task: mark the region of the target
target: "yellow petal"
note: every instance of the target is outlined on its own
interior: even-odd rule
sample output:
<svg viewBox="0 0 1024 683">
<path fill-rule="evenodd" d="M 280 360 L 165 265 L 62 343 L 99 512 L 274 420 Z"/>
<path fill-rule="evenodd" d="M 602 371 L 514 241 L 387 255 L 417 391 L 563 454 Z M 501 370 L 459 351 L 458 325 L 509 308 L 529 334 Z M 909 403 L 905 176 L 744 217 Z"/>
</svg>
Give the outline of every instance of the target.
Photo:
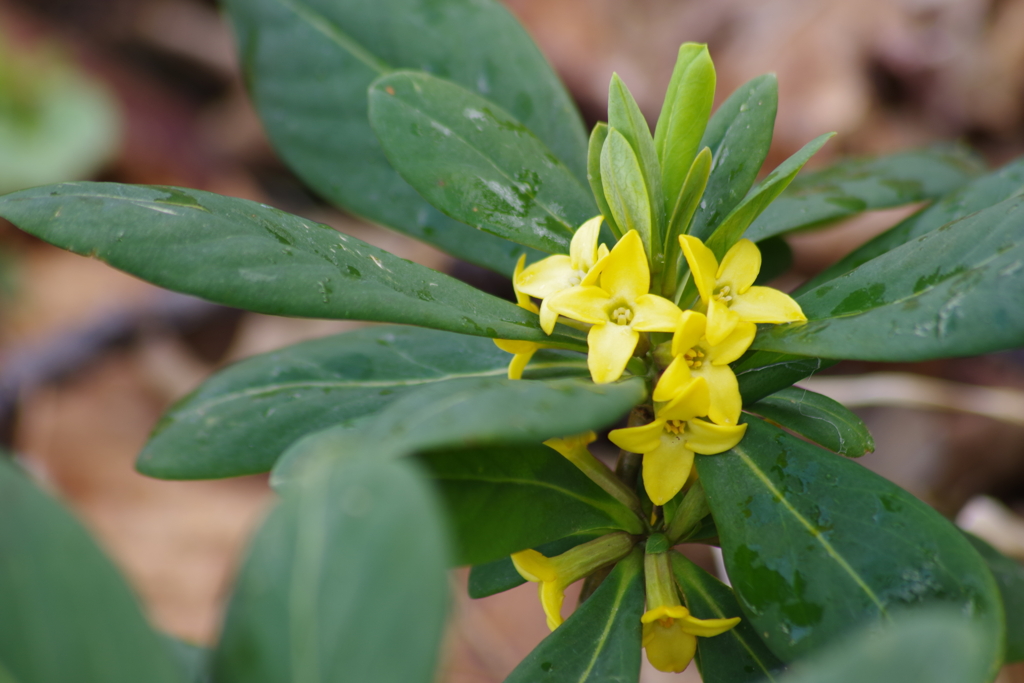
<svg viewBox="0 0 1024 683">
<path fill-rule="evenodd" d="M 713 346 L 723 343 L 735 329 L 740 317 L 736 312 L 718 299 L 712 299 L 709 303 L 707 315 L 707 327 L 705 335 L 709 343 Z"/>
<path fill-rule="evenodd" d="M 657 402 L 663 402 L 670 401 L 684 391 L 693 379 L 690 369 L 683 356 L 676 356 L 662 375 L 653 392 L 652 399 Z"/>
<path fill-rule="evenodd" d="M 542 300 L 539 312 L 539 322 L 542 329 L 548 336 L 552 333 L 559 315 L 550 308 L 550 297 Z"/>
<path fill-rule="evenodd" d="M 631 325 L 636 330 L 646 332 L 658 331 L 663 332 L 673 332 L 677 327 L 682 311 L 673 303 L 667 299 L 654 294 L 644 294 L 636 298 L 634 308 L 634 317 Z"/>
<path fill-rule="evenodd" d="M 667 672 L 680 673 L 685 670 L 692 660 L 696 651 L 697 643 L 695 636 L 685 633 L 680 621 L 673 621 L 671 626 L 667 627 L 663 626 L 659 620 L 652 623 L 644 625 L 642 642 L 650 664 L 660 671 Z"/>
<path fill-rule="evenodd" d="M 685 606 L 679 605 L 661 605 L 648 610 L 641 617 L 641 623 L 647 624 L 661 619 L 672 618 L 681 618 L 689 616 L 690 612 Z"/>
<path fill-rule="evenodd" d="M 551 560 L 536 550 L 527 549 L 511 554 L 511 560 L 518 573 L 526 580 L 535 582 L 554 581 L 558 576 L 554 565 Z"/>
<path fill-rule="evenodd" d="M 598 250 L 598 257 L 593 267 L 591 267 L 581 282 L 580 286 L 594 286 L 598 284 L 600 276 L 608 262 L 608 258 L 609 252 L 606 246 L 602 244 Z"/>
<path fill-rule="evenodd" d="M 681 391 L 678 396 L 667 403 L 659 405 L 656 409 L 657 418 L 661 420 L 677 420 L 686 421 L 701 415 L 706 415 L 710 404 L 710 391 L 706 380 L 702 377 L 694 377 L 694 380 Z"/>
<path fill-rule="evenodd" d="M 528 295 L 519 289 L 518 284 L 520 277 L 525 265 L 526 254 L 521 254 L 514 269 L 512 280 L 514 293 L 516 297 L 517 305 L 533 312 L 536 312 L 536 307 L 533 303 Z"/>
<path fill-rule="evenodd" d="M 597 261 L 597 242 L 603 217 L 599 215 L 582 224 L 575 233 L 570 243 L 570 256 L 572 267 L 576 270 L 586 272 L 590 270 Z"/>
<path fill-rule="evenodd" d="M 739 392 L 738 383 L 733 370 L 728 366 L 716 366 L 706 363 L 695 373 L 707 380 L 710 396 L 710 401 L 707 414 L 711 421 L 720 425 L 736 425 L 739 419 L 742 407 L 742 400 Z"/>
<path fill-rule="evenodd" d="M 621 297 L 631 302 L 648 292 L 650 285 L 650 275 L 644 247 L 638 232 L 632 229 L 621 238 L 608 255 L 600 280 L 600 286 L 614 297 Z"/>
<path fill-rule="evenodd" d="M 688 235 L 680 235 L 679 239 L 685 257 L 688 263 L 702 300 L 706 303 L 711 299 L 715 285 L 718 268 L 718 263 L 712 251 L 704 245 L 702 241 L 695 237 Z"/>
<path fill-rule="evenodd" d="M 586 450 L 588 444 L 593 443 L 597 438 L 595 431 L 589 431 L 579 434 L 567 437 L 547 439 L 543 444 L 555 450 L 565 457 L 570 458 L 571 454 L 580 449 Z"/>
<path fill-rule="evenodd" d="M 516 340 L 492 339 L 496 346 L 503 351 L 513 354 L 524 353 L 534 351 L 540 346 L 535 342 Z"/>
<path fill-rule="evenodd" d="M 663 429 L 660 446 L 643 455 L 642 470 L 644 485 L 650 499 L 656 505 L 663 505 L 673 498 L 682 488 L 688 479 L 693 464 L 694 452 L 686 447 L 682 436 L 667 433 Z"/>
<path fill-rule="evenodd" d="M 692 419 L 687 422 L 685 446 L 695 452 L 705 455 L 712 455 L 724 452 L 736 446 L 741 440 L 747 428 L 747 424 L 737 425 L 718 425 L 699 419 Z"/>
<path fill-rule="evenodd" d="M 747 239 L 741 239 L 726 253 L 719 267 L 716 278 L 719 284 L 729 284 L 735 293 L 743 294 L 752 286 L 760 270 L 761 264 L 761 255 L 759 250 L 753 242 Z"/>
<path fill-rule="evenodd" d="M 683 311 L 673 337 L 671 351 L 674 356 L 680 355 L 696 346 L 705 333 L 707 322 L 706 315 L 691 310 Z"/>
<path fill-rule="evenodd" d="M 546 616 L 547 624 L 548 628 L 553 631 L 564 622 L 561 615 L 561 610 L 564 599 L 564 587 L 557 582 L 547 581 L 540 585 L 539 592 L 541 604 Z"/>
<path fill-rule="evenodd" d="M 611 302 L 607 292 L 598 287 L 573 287 L 558 292 L 544 301 L 550 311 L 581 322 L 595 324 L 608 322 L 609 318 L 607 309 Z"/>
<path fill-rule="evenodd" d="M 612 430 L 608 436 L 610 441 L 623 450 L 634 453 L 645 453 L 653 450 L 660 446 L 664 422 L 656 420 L 646 425 Z"/>
<path fill-rule="evenodd" d="M 621 376 L 639 340 L 639 334 L 629 326 L 608 323 L 594 325 L 588 334 L 588 365 L 593 381 L 598 384 L 613 382 Z"/>
<path fill-rule="evenodd" d="M 597 254 L 599 262 L 603 258 L 609 254 L 609 248 L 603 243 L 598 246 Z"/>
<path fill-rule="evenodd" d="M 719 366 L 728 364 L 735 361 L 745 353 L 751 344 L 756 333 L 756 325 L 748 322 L 739 321 L 731 334 L 719 344 L 707 347 L 705 361 Z"/>
<path fill-rule="evenodd" d="M 551 256 L 532 264 L 520 273 L 515 281 L 517 290 L 531 296 L 543 299 L 577 283 L 573 283 L 573 278 L 576 273 L 569 256 L 560 254 Z"/>
<path fill-rule="evenodd" d="M 802 321 L 806 321 L 806 317 L 797 302 L 781 291 L 767 287 L 756 286 L 749 289 L 745 294 L 735 297 L 731 305 L 731 310 L 735 312 L 741 320 L 756 323 L 782 323 Z"/>
<path fill-rule="evenodd" d="M 523 372 L 537 349 L 536 345 L 534 348 L 524 352 L 516 353 L 510 363 L 508 370 L 508 378 L 514 380 L 518 380 L 522 378 Z"/>
<path fill-rule="evenodd" d="M 741 617 L 714 619 L 699 619 L 690 615 L 678 619 L 683 631 L 694 636 L 709 637 L 713 637 L 726 632 L 734 627 L 741 621 Z"/>
</svg>

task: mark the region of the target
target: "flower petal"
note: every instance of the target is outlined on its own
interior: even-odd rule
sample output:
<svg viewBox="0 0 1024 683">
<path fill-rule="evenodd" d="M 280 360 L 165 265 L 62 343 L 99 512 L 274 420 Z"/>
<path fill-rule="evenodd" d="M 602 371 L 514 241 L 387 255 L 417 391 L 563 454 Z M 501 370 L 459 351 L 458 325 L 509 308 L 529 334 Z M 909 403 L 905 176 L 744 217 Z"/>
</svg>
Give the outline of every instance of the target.
<svg viewBox="0 0 1024 683">
<path fill-rule="evenodd" d="M 508 378 L 514 380 L 518 380 L 522 378 L 523 372 L 534 354 L 539 347 L 535 346 L 534 348 L 524 352 L 516 353 L 510 363 L 508 370 Z"/>
<path fill-rule="evenodd" d="M 728 366 L 717 366 L 706 363 L 695 373 L 706 379 L 709 388 L 710 402 L 707 414 L 710 420 L 719 425 L 737 425 L 742 407 L 742 400 L 739 392 L 738 383 L 733 370 Z"/>
<path fill-rule="evenodd" d="M 661 605 L 646 611 L 641 618 L 641 623 L 647 624 L 662 619 L 670 618 L 674 619 L 689 616 L 690 612 L 685 606 L 679 605 Z"/>
<path fill-rule="evenodd" d="M 740 316 L 720 300 L 712 299 L 709 304 L 707 315 L 708 321 L 705 335 L 709 343 L 713 346 L 723 343 L 734 330 L 738 321 L 740 320 Z"/>
<path fill-rule="evenodd" d="M 657 418 L 661 420 L 679 420 L 686 421 L 700 415 L 706 415 L 710 404 L 710 391 L 706 380 L 702 377 L 695 377 L 693 381 L 671 401 L 656 408 Z"/>
<path fill-rule="evenodd" d="M 519 291 L 541 299 L 548 297 L 565 288 L 572 286 L 571 279 L 575 272 L 572 267 L 570 257 L 563 254 L 557 254 L 545 258 L 532 264 L 521 272 L 516 280 L 516 286 Z"/>
<path fill-rule="evenodd" d="M 683 631 L 694 636 L 709 637 L 713 637 L 726 632 L 734 627 L 741 621 L 741 617 L 713 619 L 699 619 L 690 615 L 679 618 Z"/>
<path fill-rule="evenodd" d="M 674 332 L 679 322 L 682 311 L 673 303 L 669 300 L 654 294 L 643 294 L 635 299 L 634 316 L 631 327 L 639 331 L 649 332 L 653 331 Z"/>
<path fill-rule="evenodd" d="M 724 366 L 740 358 L 747 350 L 751 344 L 756 333 L 756 325 L 745 321 L 739 321 L 731 334 L 719 344 L 707 347 L 705 361 L 717 366 Z"/>
<path fill-rule="evenodd" d="M 645 488 L 652 502 L 656 505 L 663 505 L 673 498 L 682 488 L 688 479 L 693 464 L 694 452 L 686 447 L 682 436 L 667 433 L 663 431 L 659 447 L 643 455 L 642 474 Z"/>
<path fill-rule="evenodd" d="M 688 309 L 682 313 L 672 340 L 671 352 L 675 357 L 682 354 L 696 346 L 705 333 L 707 322 L 706 315 Z"/>
<path fill-rule="evenodd" d="M 564 588 L 559 582 L 551 581 L 546 581 L 540 584 L 539 594 L 542 607 L 545 613 L 548 628 L 553 631 L 564 622 L 561 614 L 561 610 L 564 599 Z"/>
<path fill-rule="evenodd" d="M 531 348 L 535 351 L 540 346 L 535 342 L 516 340 L 492 339 L 495 345 L 500 349 L 508 353 L 515 354 L 528 352 Z"/>
<path fill-rule="evenodd" d="M 561 438 L 552 438 L 543 442 L 543 444 L 555 450 L 565 457 L 571 460 L 574 453 L 580 450 L 587 450 L 588 445 L 596 440 L 598 435 L 593 431 L 588 431 L 579 434 Z"/>
<path fill-rule="evenodd" d="M 568 289 L 564 289 L 548 298 L 543 303 L 547 305 L 549 311 L 563 315 L 574 320 L 594 324 L 609 322 L 607 308 L 611 302 L 607 292 L 598 287 L 573 287 Z"/>
<path fill-rule="evenodd" d="M 622 297 L 631 302 L 648 292 L 650 285 L 650 273 L 643 244 L 638 232 L 631 230 L 622 237 L 609 254 L 600 279 L 600 286 L 614 297 Z"/>
<path fill-rule="evenodd" d="M 558 318 L 558 314 L 550 309 L 550 298 L 546 298 L 542 300 L 539 312 L 539 322 L 542 329 L 548 335 L 552 334 L 553 330 Z"/>
<path fill-rule="evenodd" d="M 657 621 L 643 626 L 643 634 L 642 641 L 649 661 L 654 668 L 660 671 L 667 672 L 680 673 L 685 670 L 692 660 L 696 651 L 697 641 L 695 636 L 685 633 L 680 621 L 673 621 L 672 626 L 666 627 Z"/>
<path fill-rule="evenodd" d="M 525 265 L 526 254 L 521 254 L 515 266 L 512 279 L 513 287 L 516 299 L 517 305 L 532 312 L 537 312 L 536 306 L 531 300 L 530 296 L 520 290 L 518 284 L 520 277 Z"/>
<path fill-rule="evenodd" d="M 737 425 L 718 425 L 699 419 L 692 419 L 687 422 L 685 446 L 695 452 L 705 455 L 714 455 L 731 449 L 740 442 L 747 428 L 747 424 Z"/>
<path fill-rule="evenodd" d="M 741 239 L 725 254 L 718 269 L 716 279 L 718 283 L 730 285 L 735 293 L 743 294 L 752 286 L 760 270 L 761 264 L 761 255 L 759 250 L 753 242 L 747 239 Z"/>
<path fill-rule="evenodd" d="M 639 333 L 627 325 L 619 325 L 611 323 L 593 325 L 588 335 L 588 365 L 593 381 L 598 384 L 608 383 L 617 380 L 624 370 L 639 340 Z"/>
<path fill-rule="evenodd" d="M 653 392 L 652 399 L 657 402 L 665 402 L 671 400 L 684 391 L 693 379 L 690 368 L 682 356 L 676 356 L 662 375 Z"/>
<path fill-rule="evenodd" d="M 586 275 L 580 283 L 581 286 L 597 286 L 600 276 L 608 262 L 609 250 L 603 243 L 599 248 L 597 254 L 597 260 L 593 266 L 588 270 Z"/>
<path fill-rule="evenodd" d="M 582 224 L 577 230 L 570 242 L 570 258 L 573 269 L 586 272 L 592 268 L 597 259 L 597 243 L 603 216 L 599 215 Z"/>
<path fill-rule="evenodd" d="M 758 286 L 751 287 L 747 292 L 734 298 L 730 309 L 742 320 L 754 323 L 782 323 L 802 321 L 806 321 L 806 317 L 803 313 L 798 303 L 786 294 L 773 288 Z"/>
<path fill-rule="evenodd" d="M 536 550 L 527 549 L 512 554 L 511 559 L 515 568 L 520 575 L 528 581 L 540 582 L 545 581 L 554 581 L 558 576 L 554 565 L 551 560 Z"/>
<path fill-rule="evenodd" d="M 712 251 L 705 246 L 703 242 L 694 236 L 680 234 L 679 239 L 685 257 L 688 263 L 702 300 L 706 303 L 710 300 L 715 286 L 718 263 Z"/>
<path fill-rule="evenodd" d="M 664 425 L 663 421 L 656 420 L 648 424 L 635 427 L 630 427 L 613 430 L 609 433 L 608 437 L 611 442 L 623 450 L 634 453 L 645 453 L 656 449 L 660 444 Z"/>
</svg>

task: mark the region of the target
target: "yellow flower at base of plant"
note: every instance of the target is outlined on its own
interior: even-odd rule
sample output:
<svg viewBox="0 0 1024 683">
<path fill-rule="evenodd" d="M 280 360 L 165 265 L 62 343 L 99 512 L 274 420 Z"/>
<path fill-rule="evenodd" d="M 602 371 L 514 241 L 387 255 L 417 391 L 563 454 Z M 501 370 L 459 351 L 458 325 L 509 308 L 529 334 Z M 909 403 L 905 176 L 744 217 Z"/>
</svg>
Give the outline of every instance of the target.
<svg viewBox="0 0 1024 683">
<path fill-rule="evenodd" d="M 508 369 L 508 379 L 521 380 L 524 369 L 537 351 L 546 347 L 542 344 L 535 342 L 516 340 L 492 339 L 496 346 L 503 351 L 514 355 Z M 513 286 L 518 306 L 533 313 L 538 313 L 538 309 L 527 294 L 521 291 L 515 284 L 523 271 L 526 255 L 522 254 L 519 258 L 515 267 L 513 277 Z"/>
<path fill-rule="evenodd" d="M 647 657 L 651 664 L 660 671 L 679 673 L 685 670 L 693 658 L 697 648 L 697 637 L 711 637 L 719 635 L 731 629 L 742 620 L 738 617 L 727 619 L 698 619 L 692 616 L 687 608 L 681 605 L 675 606 L 661 606 L 646 612 L 641 618 L 643 626 L 642 644 L 646 651 Z"/>
<path fill-rule="evenodd" d="M 615 246 L 604 260 L 598 284 L 574 287 L 560 291 L 545 301 L 553 312 L 574 320 L 592 325 L 588 335 L 588 366 L 594 383 L 606 383 L 618 380 L 638 344 L 640 332 L 673 332 L 682 313 L 670 300 L 649 293 L 650 274 L 642 240 L 636 230 L 630 230 Z"/>
<path fill-rule="evenodd" d="M 679 240 L 703 303 L 707 308 L 707 329 L 705 334 L 711 344 L 721 344 L 733 332 L 738 322 L 778 324 L 792 322 L 807 321 L 798 303 L 785 293 L 769 287 L 753 286 L 761 266 L 761 255 L 755 243 L 743 238 L 729 250 L 719 264 L 713 252 L 698 238 L 688 235 L 680 235 Z"/>
<path fill-rule="evenodd" d="M 561 613 L 565 588 L 604 566 L 617 561 L 629 553 L 635 542 L 626 532 L 616 532 L 579 545 L 556 557 L 548 558 L 536 550 L 528 549 L 512 554 L 511 559 L 518 573 L 528 581 L 539 583 L 539 595 L 549 629 L 553 631 L 564 622 Z"/>
<path fill-rule="evenodd" d="M 712 422 L 722 425 L 736 425 L 743 406 L 736 377 L 729 364 L 739 358 L 750 347 L 756 332 L 756 326 L 752 323 L 740 321 L 729 335 L 719 344 L 712 344 L 705 338 L 707 319 L 705 315 L 694 311 L 684 311 L 674 334 L 671 346 L 672 362 L 666 369 L 655 388 L 652 399 L 656 402 L 670 401 L 678 396 L 689 384 L 693 378 L 702 377 L 708 384 L 710 399 L 707 415 Z"/>
<path fill-rule="evenodd" d="M 532 264 L 521 272 L 518 267 L 512 281 L 517 293 L 521 292 L 542 300 L 539 314 L 541 327 L 547 334 L 551 334 L 558 317 L 550 308 L 547 302 L 552 295 L 570 287 L 593 285 L 599 276 L 603 259 L 609 252 L 605 245 L 598 245 L 598 239 L 603 217 L 599 215 L 585 222 L 575 233 L 570 243 L 570 255 L 556 254 Z"/>
<path fill-rule="evenodd" d="M 695 453 L 710 455 L 726 451 L 738 444 L 746 431 L 746 425 L 719 425 L 697 418 L 707 414 L 710 398 L 707 381 L 702 377 L 694 378 L 679 395 L 670 402 L 656 405 L 655 419 L 647 425 L 614 430 L 609 435 L 609 439 L 623 450 L 643 454 L 642 473 L 645 488 L 654 505 L 664 505 L 682 489 L 690 476 Z"/>
</svg>

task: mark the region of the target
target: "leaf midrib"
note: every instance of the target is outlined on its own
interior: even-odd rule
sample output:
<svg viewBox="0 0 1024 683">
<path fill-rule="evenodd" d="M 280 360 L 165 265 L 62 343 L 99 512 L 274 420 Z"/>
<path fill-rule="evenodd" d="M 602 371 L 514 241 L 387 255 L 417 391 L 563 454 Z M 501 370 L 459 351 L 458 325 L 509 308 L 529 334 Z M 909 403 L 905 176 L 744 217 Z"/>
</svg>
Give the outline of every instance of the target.
<svg viewBox="0 0 1024 683">
<path fill-rule="evenodd" d="M 394 67 L 379 58 L 352 37 L 343 31 L 335 24 L 305 3 L 295 0 L 274 0 L 280 5 L 290 10 L 303 19 L 312 27 L 363 64 L 380 75 L 393 71 Z"/>
</svg>

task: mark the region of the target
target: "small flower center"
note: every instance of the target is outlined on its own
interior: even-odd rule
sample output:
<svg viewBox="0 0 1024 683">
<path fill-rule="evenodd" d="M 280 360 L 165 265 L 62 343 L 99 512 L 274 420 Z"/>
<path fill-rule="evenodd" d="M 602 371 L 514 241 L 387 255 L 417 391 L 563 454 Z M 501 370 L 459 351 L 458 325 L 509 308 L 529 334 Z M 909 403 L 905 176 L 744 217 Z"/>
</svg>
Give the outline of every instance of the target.
<svg viewBox="0 0 1024 683">
<path fill-rule="evenodd" d="M 664 429 L 669 432 L 676 435 L 681 435 L 685 430 L 686 422 L 682 420 L 667 420 L 664 426 Z"/>
<path fill-rule="evenodd" d="M 584 278 L 586 277 L 586 272 L 582 270 L 574 270 L 567 279 L 569 286 L 579 286 Z"/>
<path fill-rule="evenodd" d="M 733 300 L 734 296 L 730 285 L 724 285 L 715 292 L 714 298 L 722 302 L 728 306 L 731 301 Z"/>
<path fill-rule="evenodd" d="M 620 325 L 628 325 L 632 322 L 634 314 L 631 308 L 624 306 L 620 306 L 613 310 L 610 316 L 610 320 L 614 323 Z"/>
<path fill-rule="evenodd" d="M 666 617 L 658 620 L 660 625 L 664 628 L 668 629 L 672 627 L 674 623 L 675 619 L 670 617 Z"/>
<path fill-rule="evenodd" d="M 683 354 L 684 360 L 689 367 L 696 369 L 702 367 L 705 354 L 699 349 L 695 347 L 691 349 Z"/>
</svg>

